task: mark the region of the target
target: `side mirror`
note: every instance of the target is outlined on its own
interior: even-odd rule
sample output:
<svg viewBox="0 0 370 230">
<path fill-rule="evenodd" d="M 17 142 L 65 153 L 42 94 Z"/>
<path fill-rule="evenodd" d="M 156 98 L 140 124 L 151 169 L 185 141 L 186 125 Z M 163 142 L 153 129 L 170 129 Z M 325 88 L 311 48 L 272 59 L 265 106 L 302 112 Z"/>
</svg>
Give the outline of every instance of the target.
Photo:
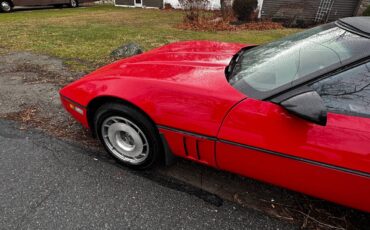
<svg viewBox="0 0 370 230">
<path fill-rule="evenodd" d="M 283 107 L 288 111 L 302 118 L 317 124 L 320 125 L 325 126 L 327 122 L 327 109 L 322 99 L 319 94 L 315 91 L 309 91 L 289 98 L 285 100 L 280 103 L 282 107 Z"/>
</svg>

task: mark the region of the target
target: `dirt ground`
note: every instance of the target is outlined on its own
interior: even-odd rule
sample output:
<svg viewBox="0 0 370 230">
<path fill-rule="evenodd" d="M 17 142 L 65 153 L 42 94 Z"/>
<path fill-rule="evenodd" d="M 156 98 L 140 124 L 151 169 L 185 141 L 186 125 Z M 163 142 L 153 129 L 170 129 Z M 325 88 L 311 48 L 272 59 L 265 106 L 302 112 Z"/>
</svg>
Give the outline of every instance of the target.
<svg viewBox="0 0 370 230">
<path fill-rule="evenodd" d="M 47 56 L 23 52 L 10 52 L 0 49 L 0 119 L 14 120 L 20 122 L 20 129 L 37 128 L 51 135 L 67 141 L 77 142 L 81 145 L 103 152 L 96 140 L 92 139 L 89 133 L 73 120 L 63 109 L 59 100 L 58 90 L 65 85 L 83 76 L 84 73 L 73 72 L 65 66 L 63 60 Z M 238 203 L 243 206 L 261 211 L 282 220 L 297 223 L 303 228 L 318 229 L 367 229 L 370 224 L 370 215 L 300 194 L 245 178 L 211 169 L 181 160 L 171 167 L 159 169 L 158 173 L 165 176 L 179 180 L 228 200 Z"/>
<path fill-rule="evenodd" d="M 65 85 L 81 77 L 85 73 L 80 73 L 72 72 L 63 64 L 63 60 L 47 56 L 34 54 L 26 52 L 7 52 L 2 50 L 0 58 L 0 118 L 20 121 L 23 129 L 30 128 L 39 128 L 59 138 L 73 140 L 78 136 L 78 140 L 93 147 L 97 145 L 95 140 L 92 139 L 86 131 L 69 116 L 63 109 L 60 102 L 58 91 Z"/>
</svg>

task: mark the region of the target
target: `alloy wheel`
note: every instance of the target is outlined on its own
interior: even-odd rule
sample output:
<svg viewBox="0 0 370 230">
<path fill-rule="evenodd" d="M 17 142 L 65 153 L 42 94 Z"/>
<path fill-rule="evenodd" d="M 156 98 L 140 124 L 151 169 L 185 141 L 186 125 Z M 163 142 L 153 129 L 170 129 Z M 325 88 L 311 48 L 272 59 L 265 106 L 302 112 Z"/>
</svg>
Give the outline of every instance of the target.
<svg viewBox="0 0 370 230">
<path fill-rule="evenodd" d="M 101 129 L 103 140 L 106 145 L 115 157 L 125 162 L 133 165 L 137 165 L 141 163 L 146 160 L 149 155 L 149 144 L 147 139 L 143 131 L 139 127 L 129 120 L 125 118 L 117 116 L 114 116 L 106 118 L 102 124 Z"/>
</svg>

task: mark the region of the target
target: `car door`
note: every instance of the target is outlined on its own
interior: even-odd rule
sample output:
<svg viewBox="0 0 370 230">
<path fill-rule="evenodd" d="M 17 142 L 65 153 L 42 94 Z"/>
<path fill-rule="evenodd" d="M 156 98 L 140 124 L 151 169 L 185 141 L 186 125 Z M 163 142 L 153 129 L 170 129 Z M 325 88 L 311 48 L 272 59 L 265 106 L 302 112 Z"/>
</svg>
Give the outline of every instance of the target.
<svg viewBox="0 0 370 230">
<path fill-rule="evenodd" d="M 249 98 L 238 104 L 227 116 L 220 130 L 216 147 L 216 158 L 218 167 L 222 169 L 278 185 L 360 209 L 370 211 L 370 69 L 370 64 L 365 62 L 328 77 L 324 77 L 306 85 L 317 92 L 323 100 L 328 110 L 326 126 L 318 125 L 290 113 L 281 106 L 270 101 L 265 101 Z"/>
</svg>

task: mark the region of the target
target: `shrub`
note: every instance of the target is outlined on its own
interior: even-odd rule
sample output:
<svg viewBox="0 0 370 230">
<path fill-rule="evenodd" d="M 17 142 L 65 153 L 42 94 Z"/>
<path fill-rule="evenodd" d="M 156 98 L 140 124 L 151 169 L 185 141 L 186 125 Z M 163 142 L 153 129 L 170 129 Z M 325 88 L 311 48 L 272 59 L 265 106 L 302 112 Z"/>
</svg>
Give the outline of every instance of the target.
<svg viewBox="0 0 370 230">
<path fill-rule="evenodd" d="M 258 5 L 258 1 L 256 0 L 234 0 L 232 6 L 232 8 L 236 17 L 239 21 L 248 21 L 252 20 L 255 15 L 255 12 Z"/>
<path fill-rule="evenodd" d="M 363 12 L 363 16 L 370 16 L 370 6 L 368 6 L 366 10 Z"/>
<path fill-rule="evenodd" d="M 198 23 L 204 15 L 203 14 L 209 5 L 209 0 L 179 0 L 180 5 L 181 5 L 185 12 L 184 21 L 188 23 Z"/>
<path fill-rule="evenodd" d="M 233 17 L 232 6 L 230 1 L 224 0 L 220 0 L 220 3 L 221 7 L 220 9 L 222 18 L 224 19 L 222 20 L 227 20 Z"/>
</svg>

